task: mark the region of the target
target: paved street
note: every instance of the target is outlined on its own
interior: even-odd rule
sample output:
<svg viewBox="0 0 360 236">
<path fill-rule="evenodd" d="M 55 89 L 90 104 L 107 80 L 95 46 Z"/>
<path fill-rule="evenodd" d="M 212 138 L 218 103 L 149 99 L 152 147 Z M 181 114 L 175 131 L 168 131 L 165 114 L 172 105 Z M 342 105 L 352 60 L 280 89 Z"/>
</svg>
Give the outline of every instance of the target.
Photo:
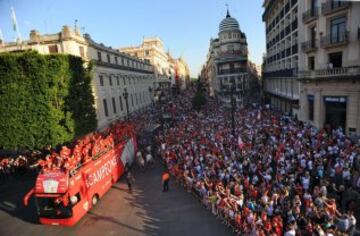
<svg viewBox="0 0 360 236">
<path fill-rule="evenodd" d="M 75 227 L 67 228 L 55 226 L 38 225 L 34 201 L 31 201 L 30 208 L 24 208 L 21 203 L 23 197 L 26 192 L 32 185 L 32 181 L 21 178 L 16 179 L 10 182 L 18 187 L 11 186 L 7 183 L 1 182 L 0 189 L 0 235 L 14 235 L 18 236 L 25 235 L 108 235 L 182 235 L 232 235 L 231 231 L 224 227 L 209 211 L 205 210 L 191 194 L 186 192 L 182 187 L 178 186 L 173 182 L 170 183 L 170 192 L 164 194 L 161 190 L 160 175 L 163 167 L 158 164 L 155 168 L 142 172 L 134 169 L 134 175 L 136 179 L 135 188 L 132 194 L 128 193 L 123 179 L 112 187 L 112 189 L 102 198 L 98 205 L 87 214 Z"/>
</svg>

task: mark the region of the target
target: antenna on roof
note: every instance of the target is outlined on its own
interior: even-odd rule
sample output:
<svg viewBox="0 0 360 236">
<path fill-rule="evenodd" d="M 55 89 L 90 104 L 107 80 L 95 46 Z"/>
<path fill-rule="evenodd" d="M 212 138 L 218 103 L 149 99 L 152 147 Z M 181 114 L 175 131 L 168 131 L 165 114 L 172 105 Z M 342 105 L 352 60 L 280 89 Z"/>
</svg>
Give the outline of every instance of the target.
<svg viewBox="0 0 360 236">
<path fill-rule="evenodd" d="M 75 33 L 80 33 L 79 30 L 78 25 L 78 21 L 76 18 L 74 21 L 74 29 Z"/>
<path fill-rule="evenodd" d="M 21 43 L 22 41 L 22 39 L 19 28 L 18 29 L 18 25 L 17 23 L 15 11 L 13 7 L 11 7 L 11 14 L 13 25 L 13 29 L 16 34 L 15 42 L 17 42 Z"/>
</svg>

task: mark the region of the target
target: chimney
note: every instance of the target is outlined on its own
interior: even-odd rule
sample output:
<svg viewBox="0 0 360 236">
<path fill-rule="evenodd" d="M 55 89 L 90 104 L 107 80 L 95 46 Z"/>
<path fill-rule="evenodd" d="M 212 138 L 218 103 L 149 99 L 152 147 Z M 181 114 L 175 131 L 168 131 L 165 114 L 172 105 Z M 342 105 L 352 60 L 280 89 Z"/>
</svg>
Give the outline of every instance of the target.
<svg viewBox="0 0 360 236">
<path fill-rule="evenodd" d="M 31 30 L 30 32 L 30 36 L 29 39 L 30 37 L 30 42 L 39 43 L 40 41 L 40 35 L 39 31 L 35 30 Z"/>
</svg>

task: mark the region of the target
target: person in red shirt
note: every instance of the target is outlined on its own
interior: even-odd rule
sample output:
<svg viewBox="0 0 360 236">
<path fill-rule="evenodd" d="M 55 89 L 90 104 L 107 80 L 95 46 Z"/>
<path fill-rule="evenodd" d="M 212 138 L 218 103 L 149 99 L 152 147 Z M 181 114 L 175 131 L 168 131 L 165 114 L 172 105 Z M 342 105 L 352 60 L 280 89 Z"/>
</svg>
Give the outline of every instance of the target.
<svg viewBox="0 0 360 236">
<path fill-rule="evenodd" d="M 163 188 L 163 192 L 165 192 L 169 191 L 169 185 L 170 175 L 168 171 L 164 171 L 162 174 L 162 180 Z"/>
</svg>

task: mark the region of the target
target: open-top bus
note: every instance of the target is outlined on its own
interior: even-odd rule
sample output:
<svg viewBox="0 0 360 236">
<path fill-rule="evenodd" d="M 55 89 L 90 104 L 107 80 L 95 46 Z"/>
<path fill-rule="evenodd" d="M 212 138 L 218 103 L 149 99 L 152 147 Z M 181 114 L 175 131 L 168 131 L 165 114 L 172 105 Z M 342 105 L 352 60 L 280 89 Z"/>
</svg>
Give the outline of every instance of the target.
<svg viewBox="0 0 360 236">
<path fill-rule="evenodd" d="M 72 226 L 81 219 L 98 201 L 124 173 L 127 167 L 132 164 L 137 148 L 137 141 L 133 129 L 125 132 L 125 139 L 119 139 L 118 143 L 114 142 L 112 146 L 107 150 L 100 152 L 97 157 L 88 162 L 83 164 L 72 170 L 56 169 L 41 171 L 37 177 L 35 187 L 30 190 L 24 198 L 24 203 L 27 207 L 30 196 L 34 195 L 40 223 L 44 224 Z"/>
</svg>

